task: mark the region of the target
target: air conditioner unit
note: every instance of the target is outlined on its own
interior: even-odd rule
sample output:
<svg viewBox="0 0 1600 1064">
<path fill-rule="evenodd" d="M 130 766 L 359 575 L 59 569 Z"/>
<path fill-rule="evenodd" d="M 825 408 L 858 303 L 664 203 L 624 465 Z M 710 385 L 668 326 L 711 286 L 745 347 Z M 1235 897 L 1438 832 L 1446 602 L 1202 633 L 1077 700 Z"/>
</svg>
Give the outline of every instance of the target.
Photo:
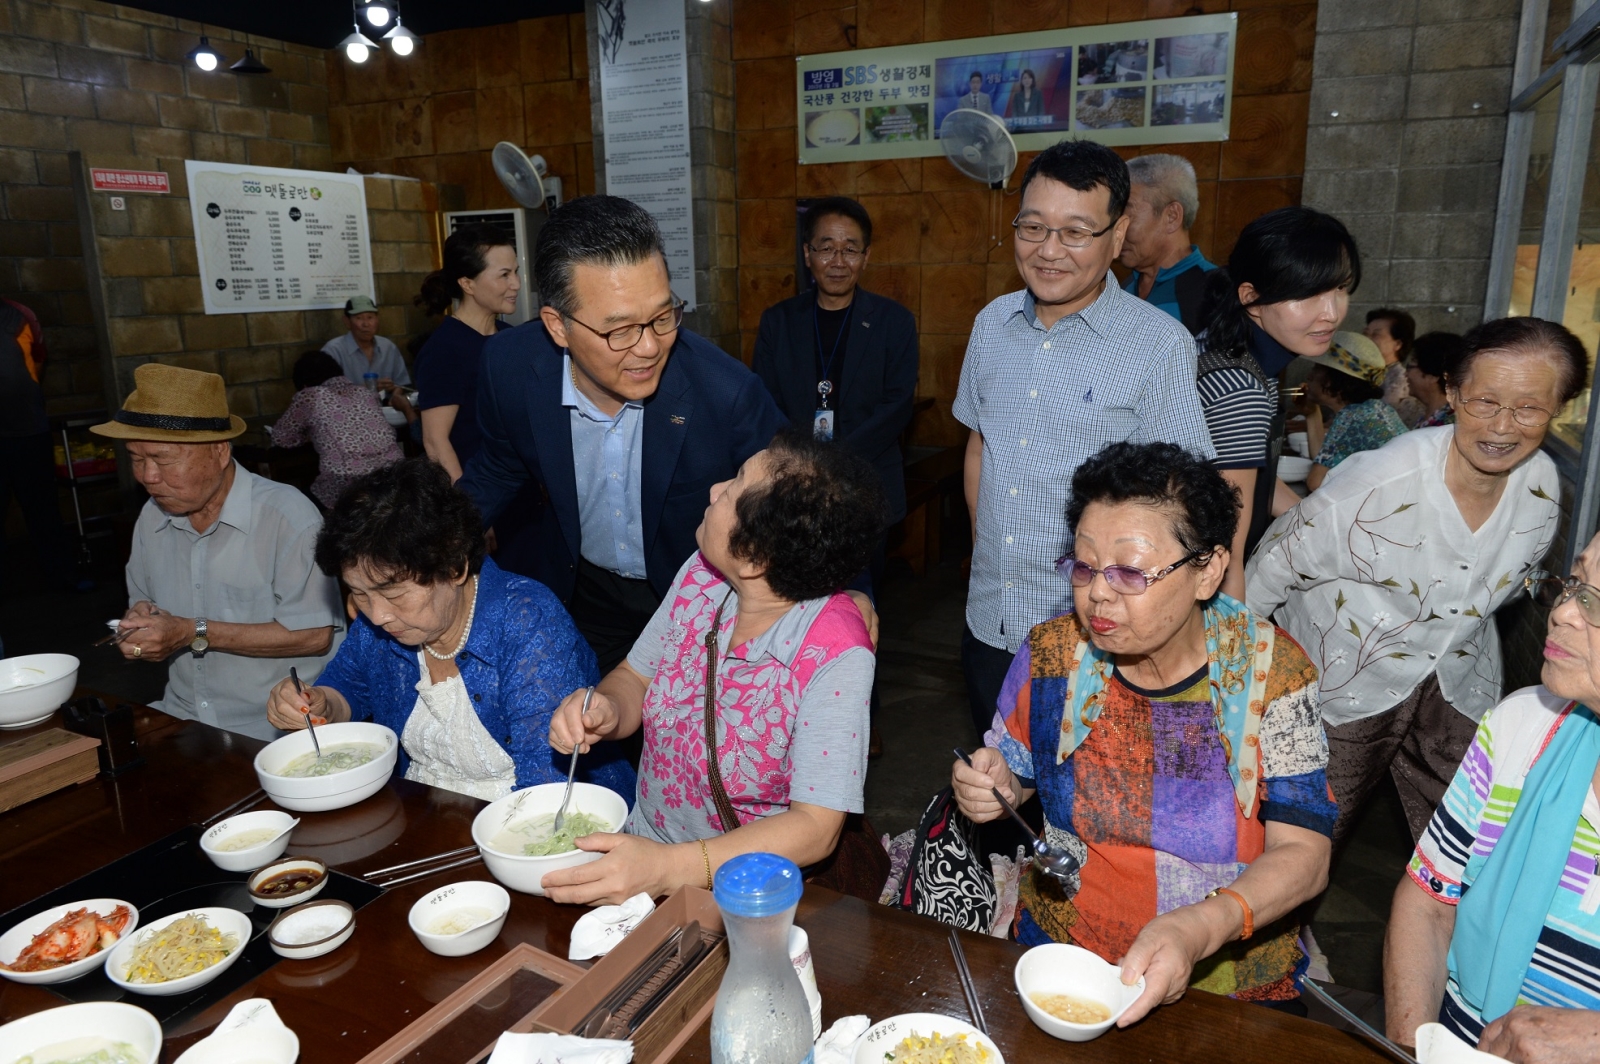
<svg viewBox="0 0 1600 1064">
<path fill-rule="evenodd" d="M 512 325 L 521 324 L 537 316 L 541 303 L 535 290 L 531 268 L 532 252 L 539 232 L 548 217 L 547 211 L 520 208 L 445 212 L 443 216 L 446 237 L 467 225 L 487 224 L 496 226 L 512 234 L 522 285 L 517 297 L 516 311 L 504 319 Z M 554 189 L 555 206 L 561 201 L 559 180 L 547 178 L 544 186 L 548 195 Z"/>
</svg>

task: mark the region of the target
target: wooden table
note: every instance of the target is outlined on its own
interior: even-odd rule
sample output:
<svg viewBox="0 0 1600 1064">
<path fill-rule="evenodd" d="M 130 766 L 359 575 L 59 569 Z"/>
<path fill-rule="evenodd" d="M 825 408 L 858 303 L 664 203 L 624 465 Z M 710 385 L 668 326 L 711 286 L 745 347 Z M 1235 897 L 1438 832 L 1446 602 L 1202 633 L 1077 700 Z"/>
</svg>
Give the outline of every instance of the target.
<svg viewBox="0 0 1600 1064">
<path fill-rule="evenodd" d="M 285 961 L 168 1036 L 163 1058 L 171 1062 L 245 997 L 267 997 L 300 1037 L 304 1064 L 348 1064 L 358 1060 L 521 941 L 565 958 L 571 926 L 584 910 L 514 893 L 510 916 L 498 940 L 479 954 L 450 960 L 426 952 L 407 928 L 406 915 L 414 900 L 452 879 L 486 878 L 483 867 L 469 866 L 392 890 L 360 911 L 352 940 L 331 955 L 311 961 Z M 0 911 L 8 910 L 215 813 L 250 793 L 258 784 L 250 763 L 261 742 L 144 709 L 136 717 L 145 764 L 116 780 L 100 779 L 0 814 Z M 1266 1009 L 1195 991 L 1128 1030 L 1114 1030 L 1092 1043 L 1069 1046 L 1047 1036 L 1026 1018 L 1012 984 L 1012 969 L 1023 948 L 1014 943 L 968 934 L 963 940 L 992 1036 L 1011 1064 L 1071 1056 L 1084 1062 L 1207 1061 L 1272 1064 L 1291 1057 L 1335 1064 L 1365 1064 L 1386 1059 L 1347 1033 Z M 967 1018 L 966 1005 L 950 958 L 944 925 L 812 887 L 801 902 L 796 922 L 810 935 L 826 1026 L 845 1013 L 866 1013 L 876 1020 L 900 1012 L 929 1011 Z M 397 779 L 377 795 L 347 810 L 302 816 L 292 851 L 313 854 L 352 874 L 470 844 L 470 822 L 481 801 Z M 45 988 L 0 982 L 0 1023 L 61 1003 Z M 709 1033 L 704 1029 L 691 1038 L 678 1060 L 709 1061 Z"/>
</svg>

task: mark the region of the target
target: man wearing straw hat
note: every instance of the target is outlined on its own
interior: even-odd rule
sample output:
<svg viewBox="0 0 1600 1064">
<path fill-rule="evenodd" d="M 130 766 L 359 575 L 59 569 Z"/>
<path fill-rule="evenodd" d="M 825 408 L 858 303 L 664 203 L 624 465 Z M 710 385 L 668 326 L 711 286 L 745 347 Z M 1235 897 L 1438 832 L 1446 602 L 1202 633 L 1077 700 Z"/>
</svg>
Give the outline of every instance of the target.
<svg viewBox="0 0 1600 1064">
<path fill-rule="evenodd" d="M 242 419 L 229 413 L 222 376 L 153 363 L 135 370 L 135 388 L 112 421 L 91 427 L 95 434 L 124 441 L 134 475 L 150 496 L 136 523 L 126 576 L 131 606 L 120 624 L 118 645 L 127 659 L 170 663 L 164 698 L 153 706 L 169 714 L 264 739 L 278 735 L 265 716 L 265 697 L 272 684 L 292 665 L 310 683 L 334 652 L 343 621 L 336 583 L 313 564 L 313 545 L 322 523 L 315 507 L 301 492 L 250 473 L 233 462 L 230 441 L 246 429 Z"/>
</svg>

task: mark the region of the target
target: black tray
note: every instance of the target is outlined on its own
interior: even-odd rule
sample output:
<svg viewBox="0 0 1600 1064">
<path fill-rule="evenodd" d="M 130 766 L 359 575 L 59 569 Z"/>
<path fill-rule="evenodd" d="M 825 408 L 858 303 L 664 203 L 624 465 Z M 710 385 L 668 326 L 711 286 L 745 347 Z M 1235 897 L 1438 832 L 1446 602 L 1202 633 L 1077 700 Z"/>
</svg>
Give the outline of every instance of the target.
<svg viewBox="0 0 1600 1064">
<path fill-rule="evenodd" d="M 138 908 L 141 927 L 158 919 L 197 908 L 217 906 L 235 909 L 249 916 L 252 926 L 251 938 L 238 960 L 216 980 L 187 994 L 163 997 L 131 993 L 111 982 L 99 966 L 75 981 L 39 986 L 72 1003 L 95 1001 L 125 1001 L 149 1011 L 169 1032 L 270 969 L 281 960 L 271 949 L 265 933 L 272 920 L 285 910 L 256 906 L 245 887 L 246 873 L 228 873 L 214 866 L 198 846 L 202 828 L 194 824 L 0 916 L 0 929 L 8 928 L 43 910 L 84 899 L 117 897 Z M 382 894 L 380 888 L 331 869 L 328 883 L 316 897 L 344 900 L 358 910 Z"/>
</svg>

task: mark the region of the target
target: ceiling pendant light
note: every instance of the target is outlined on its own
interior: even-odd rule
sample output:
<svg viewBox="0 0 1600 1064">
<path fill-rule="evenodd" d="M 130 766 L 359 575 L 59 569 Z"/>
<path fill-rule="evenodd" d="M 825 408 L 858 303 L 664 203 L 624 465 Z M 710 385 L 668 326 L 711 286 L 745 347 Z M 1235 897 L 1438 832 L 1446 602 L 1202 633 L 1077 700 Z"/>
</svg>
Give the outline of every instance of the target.
<svg viewBox="0 0 1600 1064">
<path fill-rule="evenodd" d="M 197 47 L 187 54 L 186 59 L 193 62 L 200 70 L 209 72 L 217 69 L 223 57 L 210 45 L 207 36 L 202 34 L 199 39 Z"/>
<path fill-rule="evenodd" d="M 377 43 L 364 36 L 357 25 L 351 34 L 341 41 L 339 46 L 343 49 L 348 59 L 352 62 L 359 64 L 366 61 L 371 51 L 376 51 L 379 47 Z"/>
<path fill-rule="evenodd" d="M 413 51 L 420 37 L 402 25 L 400 17 L 397 13 L 394 27 L 384 35 L 384 40 L 388 41 L 393 52 L 400 57 L 409 56 Z"/>
<path fill-rule="evenodd" d="M 377 29 L 381 29 L 386 26 L 396 17 L 396 13 L 389 0 L 364 0 L 360 5 L 360 10 L 363 18 L 370 27 Z"/>
<path fill-rule="evenodd" d="M 271 73 L 271 69 L 265 65 L 254 55 L 253 50 L 247 47 L 243 58 L 231 65 L 230 70 L 236 74 L 245 75 L 259 75 Z"/>
</svg>

